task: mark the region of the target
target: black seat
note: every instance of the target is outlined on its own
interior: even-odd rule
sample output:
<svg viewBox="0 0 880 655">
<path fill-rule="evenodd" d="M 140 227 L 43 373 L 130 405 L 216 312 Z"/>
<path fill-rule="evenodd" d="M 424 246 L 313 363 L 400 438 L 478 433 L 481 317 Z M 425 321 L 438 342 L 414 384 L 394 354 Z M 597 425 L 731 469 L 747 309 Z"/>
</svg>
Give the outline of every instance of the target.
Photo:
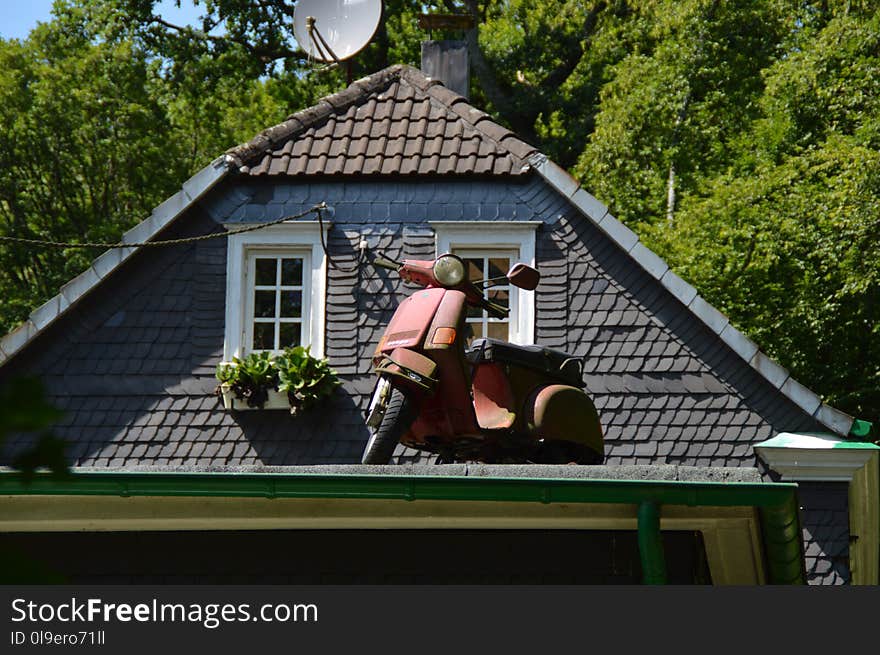
<svg viewBox="0 0 880 655">
<path fill-rule="evenodd" d="M 467 358 L 473 365 L 482 362 L 497 362 L 521 366 L 542 372 L 559 381 L 574 386 L 583 387 L 581 364 L 582 358 L 565 352 L 536 345 L 517 345 L 491 338 L 474 339 L 467 353 Z"/>
</svg>

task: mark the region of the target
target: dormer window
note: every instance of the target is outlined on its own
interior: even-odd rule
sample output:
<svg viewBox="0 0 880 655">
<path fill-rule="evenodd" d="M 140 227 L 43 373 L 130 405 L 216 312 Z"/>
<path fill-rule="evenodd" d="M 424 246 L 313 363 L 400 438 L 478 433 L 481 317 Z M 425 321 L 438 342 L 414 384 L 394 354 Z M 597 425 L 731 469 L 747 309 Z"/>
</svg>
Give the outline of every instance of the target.
<svg viewBox="0 0 880 655">
<path fill-rule="evenodd" d="M 320 241 L 319 224 L 300 220 L 228 237 L 226 313 L 224 361 L 261 351 L 279 352 L 287 347 L 299 345 L 311 346 L 312 355 L 323 357 L 326 274 L 326 259 Z M 233 230 L 242 226 L 237 224 L 226 226 Z"/>
</svg>

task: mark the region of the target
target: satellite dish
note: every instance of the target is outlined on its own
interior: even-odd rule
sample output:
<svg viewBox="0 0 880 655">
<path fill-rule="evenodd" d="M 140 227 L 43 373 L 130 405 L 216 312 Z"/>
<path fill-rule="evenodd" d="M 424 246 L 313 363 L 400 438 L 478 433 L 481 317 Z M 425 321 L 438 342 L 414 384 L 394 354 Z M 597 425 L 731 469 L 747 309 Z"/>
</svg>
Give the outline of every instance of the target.
<svg viewBox="0 0 880 655">
<path fill-rule="evenodd" d="M 377 30 L 382 13 L 382 0 L 299 0 L 296 5 L 294 15 L 294 34 L 300 46 L 314 59 L 327 62 L 338 62 L 353 57 L 367 45 Z"/>
</svg>

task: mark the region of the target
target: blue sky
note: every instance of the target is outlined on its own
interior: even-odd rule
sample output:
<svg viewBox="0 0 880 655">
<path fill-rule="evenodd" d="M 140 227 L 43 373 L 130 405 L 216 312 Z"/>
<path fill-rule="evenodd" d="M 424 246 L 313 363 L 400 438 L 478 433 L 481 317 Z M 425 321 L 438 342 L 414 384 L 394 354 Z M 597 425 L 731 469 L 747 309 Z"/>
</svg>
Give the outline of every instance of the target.
<svg viewBox="0 0 880 655">
<path fill-rule="evenodd" d="M 35 27 L 38 22 L 45 22 L 51 19 L 51 11 L 53 0 L 0 0 L 0 37 L 7 38 L 25 38 L 31 29 Z M 184 24 L 193 23 L 199 15 L 203 7 L 196 7 L 192 4 L 192 0 L 181 0 L 181 8 L 175 7 L 174 0 L 162 0 L 159 4 L 160 14 L 167 20 L 176 24 Z"/>
</svg>

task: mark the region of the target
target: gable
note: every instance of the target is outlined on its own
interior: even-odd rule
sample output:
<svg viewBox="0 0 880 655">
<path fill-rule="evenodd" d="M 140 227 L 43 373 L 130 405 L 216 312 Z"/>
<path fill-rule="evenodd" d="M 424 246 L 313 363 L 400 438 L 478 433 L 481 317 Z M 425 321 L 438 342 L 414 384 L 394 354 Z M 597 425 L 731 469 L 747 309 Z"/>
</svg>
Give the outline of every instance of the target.
<svg viewBox="0 0 880 655">
<path fill-rule="evenodd" d="M 433 258 L 435 241 L 429 220 L 472 215 L 490 223 L 542 221 L 536 236 L 536 260 L 544 276 L 536 292 L 536 341 L 585 356 L 585 381 L 605 427 L 609 463 L 658 463 L 738 466 L 755 464 L 752 445 L 782 430 L 822 430 L 816 420 L 778 392 L 663 287 L 538 175 L 504 180 L 453 179 L 431 183 L 372 180 L 353 182 L 230 178 L 193 207 L 173 226 L 172 236 L 204 234 L 225 223 L 270 220 L 274 212 L 297 213 L 323 199 L 336 207 L 328 247 L 339 264 L 350 267 L 360 238 L 393 257 Z M 225 412 L 214 393 L 214 368 L 223 358 L 226 246 L 222 239 L 140 253 L 79 305 L 17 363 L 2 372 L 26 369 L 45 378 L 53 400 L 67 413 L 57 433 L 71 443 L 70 453 L 77 465 L 176 467 L 276 466 L 357 462 L 367 436 L 361 412 L 372 389 L 371 355 L 397 303 L 409 292 L 400 282 L 367 266 L 358 273 L 327 270 L 326 355 L 345 380 L 343 389 L 322 412 L 292 419 L 283 412 Z M 405 452 L 400 461 L 418 460 L 418 454 Z"/>
</svg>

